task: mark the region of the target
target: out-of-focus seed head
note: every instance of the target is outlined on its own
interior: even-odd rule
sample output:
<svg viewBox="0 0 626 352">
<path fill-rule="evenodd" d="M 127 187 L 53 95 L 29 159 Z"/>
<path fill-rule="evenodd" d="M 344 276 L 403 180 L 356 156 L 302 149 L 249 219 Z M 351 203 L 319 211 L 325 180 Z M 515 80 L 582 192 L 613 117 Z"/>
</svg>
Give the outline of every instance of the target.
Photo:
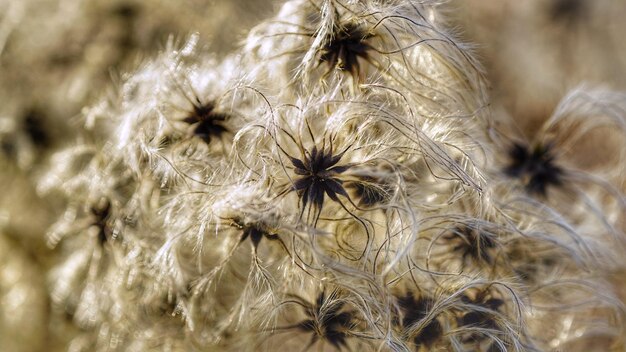
<svg viewBox="0 0 626 352">
<path fill-rule="evenodd" d="M 401 325 L 406 335 L 411 329 L 413 325 L 420 324 L 423 319 L 427 318 L 435 303 L 430 297 L 416 297 L 410 292 L 405 295 L 397 298 L 398 303 L 401 310 Z M 423 346 L 430 348 L 439 341 L 443 337 L 444 329 L 440 322 L 434 317 L 430 317 L 430 320 L 419 330 L 405 337 L 409 339 L 414 343 L 417 348 Z"/>
<path fill-rule="evenodd" d="M 528 193 L 545 196 L 549 186 L 560 186 L 563 182 L 562 178 L 564 173 L 563 169 L 556 164 L 551 145 L 549 144 L 537 144 L 532 150 L 529 146 L 519 143 L 515 143 L 509 151 L 510 164 L 505 169 L 506 174 L 512 177 L 520 179 Z"/>
<path fill-rule="evenodd" d="M 208 144 L 215 138 L 221 139 L 224 134 L 230 132 L 224 125 L 225 121 L 230 117 L 226 114 L 217 112 L 214 103 L 201 103 L 199 99 L 196 99 L 197 104 L 193 104 L 193 109 L 183 121 L 191 126 L 193 135 L 203 140 Z"/>
</svg>

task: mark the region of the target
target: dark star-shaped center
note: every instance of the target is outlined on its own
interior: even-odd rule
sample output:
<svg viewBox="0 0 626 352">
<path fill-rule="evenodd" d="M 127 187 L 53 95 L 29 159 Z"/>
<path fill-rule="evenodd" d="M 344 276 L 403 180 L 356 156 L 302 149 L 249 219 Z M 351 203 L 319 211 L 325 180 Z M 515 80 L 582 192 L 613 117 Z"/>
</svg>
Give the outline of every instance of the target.
<svg viewBox="0 0 626 352">
<path fill-rule="evenodd" d="M 341 348 L 346 346 L 346 341 L 349 336 L 348 333 L 354 324 L 354 320 L 353 313 L 349 311 L 344 311 L 344 303 L 329 304 L 326 302 L 327 298 L 323 292 L 318 295 L 315 304 L 306 309 L 307 318 L 296 325 L 302 331 L 315 333 L 313 340 L 322 339 L 328 342 L 336 348 L 340 350 Z"/>
<path fill-rule="evenodd" d="M 304 151 L 302 159 L 289 157 L 291 162 L 294 167 L 294 173 L 299 176 L 293 184 L 293 188 L 299 195 L 303 210 L 309 203 L 317 213 L 323 206 L 325 194 L 334 201 L 339 202 L 338 195 L 349 197 L 343 186 L 343 181 L 338 177 L 350 167 L 350 165 L 337 166 L 345 151 L 335 155 L 333 154 L 332 147 L 319 149 L 315 146 L 309 151 Z"/>
<path fill-rule="evenodd" d="M 369 60 L 369 56 L 368 52 L 373 48 L 368 44 L 368 39 L 374 36 L 361 25 L 353 23 L 348 23 L 344 25 L 338 25 L 333 32 L 332 36 L 327 43 L 321 50 L 320 62 L 326 62 L 330 70 L 335 69 L 349 72 L 355 77 L 359 75 L 360 68 L 359 59 Z"/>
<path fill-rule="evenodd" d="M 211 142 L 212 138 L 220 138 L 223 134 L 228 132 L 228 130 L 223 124 L 229 117 L 229 115 L 221 113 L 215 111 L 215 105 L 212 103 L 207 103 L 203 104 L 198 100 L 190 114 L 185 118 L 182 121 L 192 126 L 192 131 L 193 135 L 199 137 L 208 144 Z"/>
<path fill-rule="evenodd" d="M 563 170 L 555 163 L 555 158 L 552 153 L 550 145 L 538 145 L 531 150 L 529 146 L 515 143 L 509 152 L 510 164 L 505 170 L 506 174 L 512 177 L 518 178 L 522 180 L 528 193 L 543 195 L 545 196 L 549 185 L 560 185 L 562 181 Z"/>
<path fill-rule="evenodd" d="M 426 318 L 434 305 L 434 301 L 432 299 L 425 297 L 416 299 L 410 292 L 404 296 L 397 299 L 403 314 L 402 325 L 403 329 L 408 329 L 413 325 Z M 414 343 L 417 347 L 423 345 L 429 347 L 436 343 L 443 335 L 443 327 L 437 319 L 432 319 L 419 331 L 412 337 Z"/>
</svg>

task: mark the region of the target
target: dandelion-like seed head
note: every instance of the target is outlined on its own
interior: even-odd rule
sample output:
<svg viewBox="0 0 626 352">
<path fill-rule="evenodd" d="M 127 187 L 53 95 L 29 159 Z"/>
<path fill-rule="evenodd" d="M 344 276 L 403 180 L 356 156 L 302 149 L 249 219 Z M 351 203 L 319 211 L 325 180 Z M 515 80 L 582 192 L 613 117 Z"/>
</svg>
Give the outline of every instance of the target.
<svg viewBox="0 0 626 352">
<path fill-rule="evenodd" d="M 335 27 L 329 35 L 329 39 L 321 49 L 319 58 L 320 62 L 326 63 L 329 68 L 327 74 L 334 69 L 344 71 L 352 75 L 353 79 L 357 80 L 362 74 L 360 60 L 369 61 L 369 53 L 372 48 L 368 42 L 374 35 L 367 29 L 366 25 L 353 22 L 348 22 L 344 24 L 342 23 L 335 24 Z"/>
<path fill-rule="evenodd" d="M 241 231 L 240 243 L 250 239 L 253 246 L 256 249 L 259 245 L 263 239 L 270 240 L 279 240 L 278 235 L 266 224 L 260 221 L 252 221 L 254 222 L 246 221 L 240 217 L 236 217 L 231 220 L 231 224 L 237 228 Z"/>
<path fill-rule="evenodd" d="M 317 344 L 321 344 L 320 348 L 325 344 L 332 346 L 337 350 L 349 349 L 348 342 L 358 323 L 356 312 L 349 307 L 339 296 L 337 290 L 330 293 L 322 291 L 316 296 L 314 302 L 307 301 L 297 296 L 293 296 L 295 302 L 296 302 L 304 308 L 304 319 L 297 322 L 289 327 L 300 331 L 310 335 L 310 340 L 304 351 L 308 350 Z"/>
<path fill-rule="evenodd" d="M 416 347 L 424 346 L 430 348 L 443 338 L 444 329 L 441 323 L 434 317 L 429 317 L 430 312 L 435 304 L 434 300 L 428 297 L 416 297 L 410 292 L 396 298 L 399 306 L 402 319 L 398 322 L 404 330 L 405 338 L 413 342 Z M 415 326 L 422 327 L 416 331 Z M 429 319 L 424 322 L 427 317 Z"/>
<path fill-rule="evenodd" d="M 387 180 L 374 174 L 375 175 L 367 175 L 359 177 L 359 181 L 353 181 L 348 183 L 347 186 L 353 189 L 355 195 L 358 200 L 358 206 L 367 208 L 386 203 L 391 198 L 393 190 L 391 184 L 389 184 Z"/>
<path fill-rule="evenodd" d="M 349 164 L 341 165 L 337 165 L 345 153 L 345 151 L 335 152 L 331 143 L 329 147 L 323 146 L 319 149 L 316 144 L 309 150 L 303 150 L 301 154 L 301 159 L 290 157 L 290 160 L 294 167 L 294 173 L 299 176 L 294 180 L 293 190 L 297 192 L 300 200 L 302 210 L 306 209 L 308 204 L 313 209 L 314 213 L 320 214 L 323 205 L 325 196 L 336 202 L 339 202 L 338 196 L 349 198 L 348 194 L 345 190 L 340 175 L 350 168 Z"/>
<path fill-rule="evenodd" d="M 467 262 L 492 264 L 494 259 L 493 254 L 494 249 L 497 248 L 497 242 L 493 235 L 483 232 L 479 229 L 466 226 L 460 226 L 455 228 L 448 234 L 442 237 L 445 240 L 451 245 L 451 251 L 460 254 L 464 266 L 470 264 Z"/>
<path fill-rule="evenodd" d="M 502 331 L 503 327 L 501 325 L 499 316 L 502 315 L 503 309 L 505 305 L 505 301 L 498 296 L 498 291 L 489 287 L 484 288 L 478 288 L 470 289 L 461 296 L 461 301 L 467 306 L 459 312 L 457 321 L 459 326 L 471 329 L 465 334 L 461 340 L 465 343 L 487 340 L 492 332 Z"/>
<path fill-rule="evenodd" d="M 225 133 L 229 132 L 228 128 L 224 126 L 225 121 L 229 118 L 228 114 L 218 112 L 216 109 L 215 104 L 210 102 L 202 104 L 199 99 L 196 99 L 196 103 L 194 103 L 192 111 L 182 121 L 190 125 L 192 134 L 206 142 L 208 145 L 214 139 L 221 139 Z"/>
<path fill-rule="evenodd" d="M 99 202 L 91 207 L 90 211 L 94 218 L 92 225 L 97 228 L 98 232 L 98 239 L 101 245 L 108 241 L 112 236 L 112 231 L 108 222 L 110 218 L 111 212 L 111 203 L 107 198 L 102 198 Z"/>
<path fill-rule="evenodd" d="M 510 164 L 504 171 L 510 176 L 520 179 L 528 193 L 545 196 L 549 186 L 558 186 L 562 184 L 563 169 L 556 164 L 554 155 L 550 144 L 538 144 L 532 149 L 528 146 L 519 143 L 515 143 L 509 152 Z"/>
</svg>

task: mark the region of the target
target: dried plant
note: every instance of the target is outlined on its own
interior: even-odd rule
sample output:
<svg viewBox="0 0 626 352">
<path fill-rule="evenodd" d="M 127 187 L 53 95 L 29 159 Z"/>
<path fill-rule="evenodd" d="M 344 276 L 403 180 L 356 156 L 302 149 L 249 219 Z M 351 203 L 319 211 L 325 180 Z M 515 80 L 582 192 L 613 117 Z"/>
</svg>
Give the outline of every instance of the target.
<svg viewBox="0 0 626 352">
<path fill-rule="evenodd" d="M 514 123 L 490 108 L 485 73 L 469 46 L 456 38 L 439 1 L 387 1 L 287 0 L 275 16 L 254 27 L 244 39 L 243 47 L 228 54 L 209 51 L 200 32 L 176 41 L 172 35 L 160 51 L 149 55 L 112 82 L 112 88 L 82 110 L 80 134 L 63 148 L 44 122 L 46 112 L 33 108 L 24 115 L 21 127 L 0 120 L 1 157 L 26 170 L 40 157 L 49 166 L 33 173 L 39 194 L 60 208 L 44 239 L 55 253 L 47 271 L 51 321 L 58 323 L 57 337 L 72 351 L 219 351 L 223 350 L 378 351 L 536 351 L 579 348 L 595 342 L 623 350 L 624 306 L 610 280 L 626 267 L 622 254 L 626 243 L 625 150 L 626 112 L 623 93 L 583 86 L 572 90 L 531 138 L 514 132 Z M 553 5 L 553 17 L 572 22 L 585 9 L 563 1 Z M 132 28 L 143 8 L 120 4 L 111 15 Z M 122 62 L 134 38 L 120 38 L 117 61 Z M 0 250 L 13 245 L 0 237 Z M 6 293 L 0 277 L 0 299 Z"/>
</svg>

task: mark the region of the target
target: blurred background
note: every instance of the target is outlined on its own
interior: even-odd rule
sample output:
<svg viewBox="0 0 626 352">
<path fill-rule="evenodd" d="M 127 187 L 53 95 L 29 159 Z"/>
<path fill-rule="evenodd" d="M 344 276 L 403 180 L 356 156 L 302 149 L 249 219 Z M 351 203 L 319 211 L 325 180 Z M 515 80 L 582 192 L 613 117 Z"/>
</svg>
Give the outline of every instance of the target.
<svg viewBox="0 0 626 352">
<path fill-rule="evenodd" d="M 515 1 L 511 0 L 497 1 L 465 0 L 447 2 L 452 25 L 457 27 L 462 38 L 476 47 L 476 52 L 484 65 L 491 87 L 492 106 L 496 109 L 503 109 L 512 116 L 523 131 L 529 133 L 552 113 L 555 106 L 568 91 L 582 83 L 616 89 L 624 89 L 626 82 L 626 44 L 622 38 L 626 30 L 626 23 L 623 19 L 626 12 L 626 0 L 535 0 Z"/>
</svg>

